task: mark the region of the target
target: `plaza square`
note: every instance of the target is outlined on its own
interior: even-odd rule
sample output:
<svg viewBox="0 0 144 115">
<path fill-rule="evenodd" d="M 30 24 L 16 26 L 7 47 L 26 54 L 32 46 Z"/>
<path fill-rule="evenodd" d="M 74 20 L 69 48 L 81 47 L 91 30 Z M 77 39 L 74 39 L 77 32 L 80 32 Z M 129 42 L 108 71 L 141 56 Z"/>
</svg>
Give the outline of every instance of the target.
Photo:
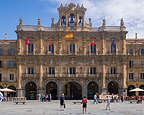
<svg viewBox="0 0 144 115">
<path fill-rule="evenodd" d="M 116 25 L 108 25 L 108 21 L 106 17 L 101 18 L 100 26 L 96 26 L 95 24 L 97 20 L 95 20 L 86 16 L 87 12 L 92 9 L 86 9 L 86 5 L 71 2 L 67 4 L 59 4 L 57 11 L 57 17 L 51 17 L 50 27 L 48 26 L 44 26 L 41 17 L 37 16 L 36 24 L 29 24 L 25 23 L 24 16 L 20 17 L 15 28 L 16 40 L 8 39 L 6 32 L 4 38 L 0 40 L 0 102 L 0 114 L 11 115 L 76 115 L 83 114 L 81 100 L 83 104 L 83 108 L 87 108 L 87 112 L 84 114 L 101 115 L 109 114 L 114 115 L 140 115 L 144 114 L 143 104 L 144 96 L 144 38 L 139 38 L 137 33 L 134 34 L 135 38 L 127 36 L 129 32 L 126 26 L 128 22 L 122 16 L 119 20 Z M 66 107 L 64 110 L 60 110 L 60 103 L 65 106 L 66 101 Z M 106 111 L 106 105 L 112 109 Z M 86 103 L 88 98 L 88 104 Z"/>
</svg>

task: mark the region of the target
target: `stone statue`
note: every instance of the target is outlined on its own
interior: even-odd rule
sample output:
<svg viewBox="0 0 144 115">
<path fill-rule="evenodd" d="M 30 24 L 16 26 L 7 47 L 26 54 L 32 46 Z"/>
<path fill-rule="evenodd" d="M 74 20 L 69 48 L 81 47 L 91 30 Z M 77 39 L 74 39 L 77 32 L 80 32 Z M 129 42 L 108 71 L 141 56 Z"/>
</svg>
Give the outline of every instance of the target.
<svg viewBox="0 0 144 115">
<path fill-rule="evenodd" d="M 22 21 L 23 22 L 21 17 L 19 20 L 19 25 L 22 25 Z"/>
<path fill-rule="evenodd" d="M 122 17 L 121 20 L 120 26 L 124 26 L 124 22 Z"/>
<path fill-rule="evenodd" d="M 106 26 L 106 21 L 104 17 L 102 26 Z"/>
</svg>

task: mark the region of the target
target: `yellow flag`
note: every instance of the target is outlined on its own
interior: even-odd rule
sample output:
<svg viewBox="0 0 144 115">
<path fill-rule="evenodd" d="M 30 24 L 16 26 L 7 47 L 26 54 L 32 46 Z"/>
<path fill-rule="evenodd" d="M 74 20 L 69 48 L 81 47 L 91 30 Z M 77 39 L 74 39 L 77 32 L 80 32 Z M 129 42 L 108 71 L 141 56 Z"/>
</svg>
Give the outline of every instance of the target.
<svg viewBox="0 0 144 115">
<path fill-rule="evenodd" d="M 73 33 L 68 33 L 70 34 L 66 34 L 64 38 L 65 39 L 73 39 Z"/>
</svg>

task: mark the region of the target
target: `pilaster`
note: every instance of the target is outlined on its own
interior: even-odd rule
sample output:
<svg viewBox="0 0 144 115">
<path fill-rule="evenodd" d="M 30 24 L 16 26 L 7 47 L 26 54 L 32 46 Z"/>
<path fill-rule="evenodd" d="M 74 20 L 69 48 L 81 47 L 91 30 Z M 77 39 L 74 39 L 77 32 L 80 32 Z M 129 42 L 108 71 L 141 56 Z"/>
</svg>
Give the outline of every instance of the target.
<svg viewBox="0 0 144 115">
<path fill-rule="evenodd" d="M 126 79 L 127 81 L 127 70 L 126 72 L 127 69 L 126 64 L 123 64 L 123 84 L 122 84 L 124 89 L 127 88 Z"/>
<path fill-rule="evenodd" d="M 22 53 L 22 44 L 21 43 L 22 41 L 19 37 L 18 42 L 18 55 L 21 55 Z"/>
<path fill-rule="evenodd" d="M 40 55 L 44 54 L 43 53 L 43 41 L 41 37 L 40 42 Z"/>
<path fill-rule="evenodd" d="M 106 65 L 103 64 L 102 67 L 102 89 L 106 89 Z"/>
<path fill-rule="evenodd" d="M 123 55 L 126 55 L 126 39 L 123 39 Z"/>
<path fill-rule="evenodd" d="M 106 46 L 104 38 L 104 32 L 102 35 L 102 55 L 105 55 L 106 54 L 106 50 L 105 46 Z"/>
<path fill-rule="evenodd" d="M 39 86 L 40 90 L 42 88 L 43 78 L 43 66 L 44 65 L 40 64 L 40 75 Z"/>
<path fill-rule="evenodd" d="M 82 97 L 86 96 L 87 98 L 87 82 L 88 81 L 84 80 L 82 86 L 83 86 L 82 89 Z"/>
</svg>

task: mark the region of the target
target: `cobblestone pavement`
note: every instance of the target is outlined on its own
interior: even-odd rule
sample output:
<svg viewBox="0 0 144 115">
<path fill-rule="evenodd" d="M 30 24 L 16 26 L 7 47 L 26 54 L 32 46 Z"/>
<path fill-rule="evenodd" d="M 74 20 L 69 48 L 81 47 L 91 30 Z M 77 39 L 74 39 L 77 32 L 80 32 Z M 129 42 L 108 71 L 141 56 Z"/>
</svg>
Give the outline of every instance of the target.
<svg viewBox="0 0 144 115">
<path fill-rule="evenodd" d="M 20 104 L 16 105 L 15 103 L 11 102 L 4 102 L 0 103 L 0 115 L 82 115 L 82 105 L 80 104 L 73 104 L 72 101 L 67 100 L 66 103 L 66 108 L 65 110 L 61 109 L 60 110 L 59 101 L 55 101 L 42 103 L 37 101 L 29 101 L 25 104 Z M 87 113 L 84 115 L 144 115 L 144 103 L 142 104 L 131 104 L 127 102 L 123 103 L 111 103 L 111 110 L 105 110 L 105 107 L 106 103 L 95 104 L 94 105 L 92 101 L 89 101 L 88 106 Z"/>
</svg>

